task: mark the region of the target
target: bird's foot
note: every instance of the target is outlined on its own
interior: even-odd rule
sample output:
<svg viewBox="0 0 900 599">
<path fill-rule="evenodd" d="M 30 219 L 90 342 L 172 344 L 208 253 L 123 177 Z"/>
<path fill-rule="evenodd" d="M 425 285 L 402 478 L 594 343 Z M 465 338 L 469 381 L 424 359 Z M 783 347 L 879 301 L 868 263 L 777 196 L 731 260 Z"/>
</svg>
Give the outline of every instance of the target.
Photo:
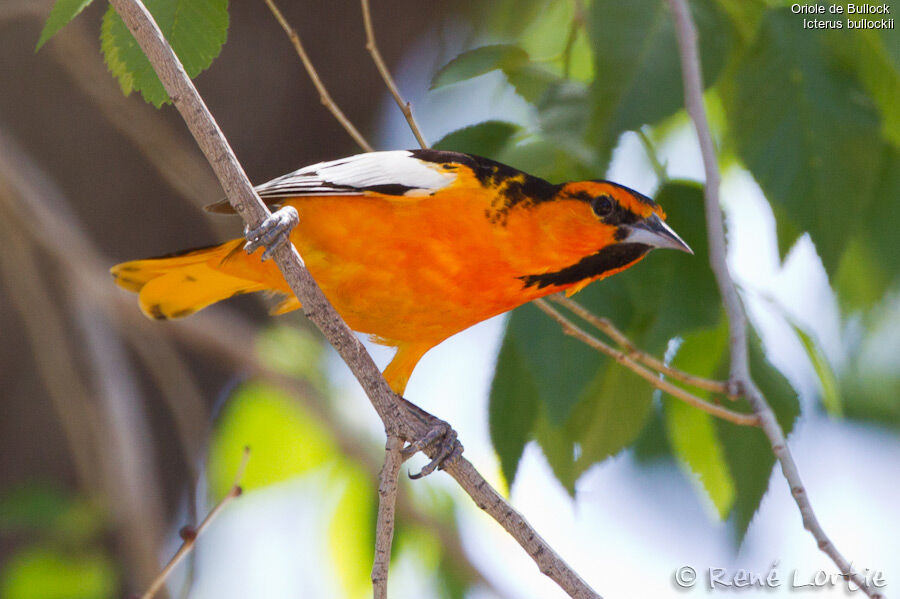
<svg viewBox="0 0 900 599">
<path fill-rule="evenodd" d="M 404 460 L 410 458 L 416 453 L 436 444 L 437 449 L 431 461 L 416 474 L 409 474 L 410 479 L 418 479 L 428 475 L 438 469 L 442 469 L 460 457 L 463 451 L 463 446 L 458 440 L 458 436 L 455 430 L 446 422 L 434 416 L 401 397 L 403 403 L 413 417 L 428 426 L 428 430 L 424 435 L 405 446 L 401 452 Z"/>
<path fill-rule="evenodd" d="M 282 245 L 290 242 L 289 236 L 294 227 L 299 223 L 299 216 L 297 210 L 290 206 L 285 206 L 268 216 L 255 230 L 245 226 L 244 235 L 247 241 L 243 248 L 249 255 L 261 247 L 266 248 L 262 256 L 263 261 L 271 258 L 275 250 Z"/>
</svg>

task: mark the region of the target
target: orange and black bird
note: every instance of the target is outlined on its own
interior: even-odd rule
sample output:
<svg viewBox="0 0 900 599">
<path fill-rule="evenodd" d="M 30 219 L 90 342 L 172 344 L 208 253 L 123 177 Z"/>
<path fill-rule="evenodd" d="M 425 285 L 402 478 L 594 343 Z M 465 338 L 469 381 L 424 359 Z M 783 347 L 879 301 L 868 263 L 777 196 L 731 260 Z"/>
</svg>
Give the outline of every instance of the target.
<svg viewBox="0 0 900 599">
<path fill-rule="evenodd" d="M 665 223 L 665 213 L 652 199 L 625 187 L 602 179 L 554 184 L 494 161 L 469 154 L 431 150 L 373 152 L 307 166 L 256 187 L 266 204 L 294 209 L 300 220 L 288 235 L 324 293 L 351 328 L 398 350 L 383 374 L 394 391 L 402 395 L 414 367 L 429 349 L 468 327 L 530 301 L 562 290 L 571 294 L 594 282 L 633 266 L 655 247 L 692 251 Z M 138 293 L 141 310 L 152 319 L 180 318 L 238 294 L 267 291 L 286 296 L 271 312 L 281 314 L 301 307 L 274 263 L 265 260 L 259 237 L 271 241 L 273 231 L 250 233 L 249 253 L 243 252 L 244 238 L 164 257 L 125 262 L 111 269 L 119 286 Z M 232 213 L 230 205 L 224 201 L 206 207 L 213 212 Z"/>
</svg>

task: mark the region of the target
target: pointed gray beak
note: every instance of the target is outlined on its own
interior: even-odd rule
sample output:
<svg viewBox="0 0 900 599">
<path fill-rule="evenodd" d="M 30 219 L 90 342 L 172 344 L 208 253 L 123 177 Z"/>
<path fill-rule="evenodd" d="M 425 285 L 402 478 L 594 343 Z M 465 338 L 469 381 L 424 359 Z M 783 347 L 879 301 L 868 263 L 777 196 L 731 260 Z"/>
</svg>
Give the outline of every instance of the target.
<svg viewBox="0 0 900 599">
<path fill-rule="evenodd" d="M 639 243 L 659 248 L 668 248 L 683 251 L 693 255 L 694 253 L 688 245 L 665 223 L 656 215 L 654 214 L 642 221 L 630 225 L 631 231 L 623 241 L 634 243 Z"/>
</svg>

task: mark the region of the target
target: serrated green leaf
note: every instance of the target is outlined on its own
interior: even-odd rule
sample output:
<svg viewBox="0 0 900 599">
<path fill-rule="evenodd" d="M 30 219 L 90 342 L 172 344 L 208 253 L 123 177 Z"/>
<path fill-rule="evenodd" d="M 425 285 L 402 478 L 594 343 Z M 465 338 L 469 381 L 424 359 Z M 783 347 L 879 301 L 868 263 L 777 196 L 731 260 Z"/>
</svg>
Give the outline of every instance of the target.
<svg viewBox="0 0 900 599">
<path fill-rule="evenodd" d="M 640 434 L 631 447 L 632 455 L 639 464 L 651 464 L 659 460 L 672 457 L 672 452 L 667 436 L 662 407 L 658 402 L 654 402 L 652 412 Z"/>
<path fill-rule="evenodd" d="M 94 0 L 56 0 L 41 32 L 40 37 L 35 49 L 36 52 L 61 29 L 70 22 L 84 10 Z"/>
<path fill-rule="evenodd" d="M 584 470 L 584 463 L 578 461 L 580 450 L 570 429 L 564 424 L 556 424 L 547 416 L 545 406 L 542 407 L 534 426 L 534 435 L 555 476 L 572 497 L 575 492 L 575 483 Z"/>
<path fill-rule="evenodd" d="M 785 209 L 781 205 L 772 205 L 775 222 L 776 236 L 778 247 L 779 259 L 783 262 L 803 233 L 793 222 Z"/>
<path fill-rule="evenodd" d="M 587 137 L 597 146 L 599 154 L 608 158 L 621 133 L 654 123 L 674 113 L 683 107 L 683 91 L 679 58 L 671 15 L 664 0 L 595 0 L 590 7 L 588 29 L 593 48 L 595 77 L 592 89 L 592 121 Z M 703 0 L 690 3 L 699 34 L 702 66 L 706 84 L 710 84 L 716 80 L 729 54 L 733 41 L 732 27 L 726 15 L 711 1 Z"/>
<path fill-rule="evenodd" d="M 826 411 L 833 416 L 841 417 L 843 411 L 840 391 L 837 379 L 830 363 L 817 342 L 800 326 L 788 319 L 790 325 L 800 340 L 817 376 L 820 386 L 822 404 Z"/>
<path fill-rule="evenodd" d="M 880 137 L 880 125 L 876 113 L 850 72 L 840 68 L 830 47 L 828 32 L 812 30 L 798 34 L 796 16 L 785 10 L 770 12 L 764 20 L 756 41 L 722 83 L 722 96 L 737 149 L 770 201 L 783 207 L 790 218 L 801 230 L 809 231 L 828 272 L 833 275 L 840 255 L 848 239 L 848 221 L 837 214 L 857 214 L 870 198 L 881 161 L 881 144 L 872 142 Z"/>
<path fill-rule="evenodd" d="M 530 304 L 515 310 L 510 319 L 507 335 L 514 335 L 521 358 L 527 370 L 532 373 L 541 403 L 546 409 L 547 416 L 554 425 L 562 425 L 573 407 L 587 390 L 588 383 L 592 381 L 599 369 L 602 359 L 600 354 L 572 337 L 564 335 L 558 324 Z"/>
<path fill-rule="evenodd" d="M 735 484 L 728 467 L 713 416 L 676 399 L 667 398 L 663 403 L 667 434 L 674 453 L 691 472 L 695 473 L 721 518 L 726 518 L 734 503 L 736 493 Z M 722 325 L 714 329 L 703 330 L 685 335 L 673 361 L 673 366 L 701 377 L 714 377 L 723 360 L 728 337 L 727 329 Z M 691 390 L 702 399 L 708 399 L 709 393 L 702 390 Z"/>
<path fill-rule="evenodd" d="M 612 361 L 607 361 L 605 368 L 594 379 L 586 392 L 586 396 L 573 413 L 570 427 L 581 449 L 581 454 L 577 456 L 576 467 L 579 472 L 586 470 L 589 466 L 616 454 L 634 441 L 638 436 L 651 413 L 652 397 L 648 383 L 631 371 Z"/>
<path fill-rule="evenodd" d="M 735 485 L 736 492 L 732 515 L 736 543 L 741 543 L 767 489 L 775 459 L 772 449 L 762 431 L 755 427 L 738 426 L 717 418 L 716 423 L 719 437 L 725 450 L 724 454 Z M 755 335 L 751 335 L 750 352 L 751 375 L 772 408 L 787 438 L 799 413 L 799 404 L 796 393 L 781 373 L 768 362 L 762 349 L 760 341 Z"/>
<path fill-rule="evenodd" d="M 431 89 L 436 89 L 448 85 L 473 78 L 498 69 L 504 70 L 517 68 L 529 62 L 529 56 L 523 49 L 518 46 L 510 44 L 494 44 L 480 47 L 464 52 L 453 59 L 438 71 L 432 79 Z"/>
<path fill-rule="evenodd" d="M 449 133 L 439 140 L 433 147 L 442 150 L 450 150 L 488 157 L 494 157 L 498 155 L 520 129 L 518 125 L 502 121 L 492 120 L 469 126 Z"/>
<path fill-rule="evenodd" d="M 219 53 L 226 39 L 229 21 L 227 0 L 147 0 L 145 4 L 178 57 L 190 77 L 195 77 L 209 66 Z M 110 6 L 104 16 L 101 31 L 101 46 L 108 68 L 119 81 L 122 92 L 128 95 L 134 90 L 140 91 L 146 101 L 158 107 L 169 101 L 168 96 L 149 61 L 117 13 Z"/>
<path fill-rule="evenodd" d="M 489 425 L 492 444 L 500 459 L 501 468 L 507 483 L 511 486 L 514 480 L 522 453 L 530 437 L 539 408 L 539 400 L 537 388 L 532 374 L 519 352 L 514 334 L 505 335 L 497 360 L 496 372 L 491 387 L 489 406 Z"/>
</svg>

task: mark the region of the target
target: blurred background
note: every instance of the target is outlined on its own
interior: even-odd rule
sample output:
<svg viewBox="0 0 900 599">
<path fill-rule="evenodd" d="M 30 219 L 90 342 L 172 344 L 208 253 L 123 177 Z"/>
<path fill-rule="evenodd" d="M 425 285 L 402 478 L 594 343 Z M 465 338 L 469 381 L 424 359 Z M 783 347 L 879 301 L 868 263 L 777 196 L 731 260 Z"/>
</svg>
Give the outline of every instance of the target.
<svg viewBox="0 0 900 599">
<path fill-rule="evenodd" d="M 231 487 L 245 446 L 252 448 L 240 498 L 227 505 L 169 581 L 169 597 L 368 597 L 383 430 L 345 365 L 298 313 L 270 319 L 264 297 L 236 298 L 180 322 L 150 322 L 140 314 L 134 297 L 114 287 L 106 272 L 113 263 L 212 243 L 239 235 L 237 218 L 212 217 L 198 208 L 223 194 L 173 107 L 153 108 L 136 92 L 126 97 L 104 64 L 99 36 L 107 5 L 97 1 L 35 53 L 51 2 L 0 0 L 0 519 L 0 596 L 7 599 L 102 598 L 141 593 L 179 545 L 179 528 L 196 524 Z M 776 407 L 822 525 L 857 569 L 881 572 L 889 596 L 900 573 L 900 435 L 900 301 L 898 287 L 900 41 L 892 31 L 809 31 L 787 2 L 693 1 L 703 46 L 707 99 L 722 157 L 731 264 L 758 336 L 754 373 Z M 745 596 L 859 595 L 840 585 L 815 586 L 816 574 L 836 569 L 806 532 L 787 486 L 758 431 L 736 431 L 630 380 L 529 306 L 456 335 L 427 355 L 410 381 L 407 397 L 454 425 L 472 462 L 600 594 L 610 598 L 706 595 L 709 568 L 781 575 L 775 590 L 742 589 Z M 379 46 L 430 143 L 483 154 L 556 181 L 606 177 L 658 198 L 698 258 L 661 256 L 575 296 L 652 352 L 707 376 L 722 376 L 721 307 L 706 266 L 700 187 L 704 175 L 695 138 L 685 116 L 669 16 L 663 1 L 540 0 L 433 4 L 394 0 L 372 6 Z M 323 106 L 282 30 L 261 1 L 230 3 L 227 42 L 196 84 L 253 182 L 259 183 L 301 166 L 360 151 Z M 414 483 L 402 477 L 390 587 L 394 597 L 564 597 L 520 549 L 442 473 Z M 415 141 L 367 55 L 359 3 L 284 2 L 283 8 L 336 101 L 377 149 L 415 148 Z M 699 574 L 694 588 L 679 587 L 675 573 L 688 566 Z M 390 349 L 368 345 L 380 366 L 390 361 Z"/>
</svg>

